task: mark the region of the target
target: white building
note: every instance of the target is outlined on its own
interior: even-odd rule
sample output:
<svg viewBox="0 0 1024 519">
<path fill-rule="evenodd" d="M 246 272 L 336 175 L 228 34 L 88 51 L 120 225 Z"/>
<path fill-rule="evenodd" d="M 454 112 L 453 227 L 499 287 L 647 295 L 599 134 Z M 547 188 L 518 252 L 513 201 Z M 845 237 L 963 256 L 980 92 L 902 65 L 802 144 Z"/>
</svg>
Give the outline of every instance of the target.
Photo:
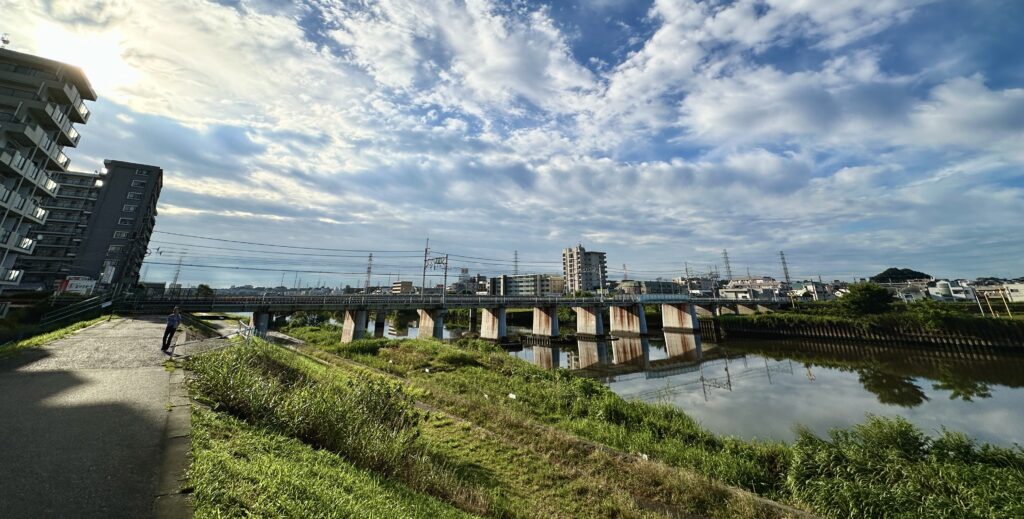
<svg viewBox="0 0 1024 519">
<path fill-rule="evenodd" d="M 1016 283 L 1003 285 L 1004 292 L 1010 302 L 1024 302 L 1024 283 Z"/>
<path fill-rule="evenodd" d="M 565 284 L 565 292 L 572 293 L 583 291 L 597 291 L 605 288 L 607 277 L 606 254 L 602 252 L 587 252 L 581 244 L 575 247 L 564 249 L 562 255 Z"/>
<path fill-rule="evenodd" d="M 785 298 L 787 290 L 783 282 L 770 277 L 764 276 L 759 277 L 752 276 L 748 277 L 740 277 L 730 280 L 726 286 L 719 291 L 723 299 L 738 300 L 765 299 L 774 299 Z"/>
</svg>

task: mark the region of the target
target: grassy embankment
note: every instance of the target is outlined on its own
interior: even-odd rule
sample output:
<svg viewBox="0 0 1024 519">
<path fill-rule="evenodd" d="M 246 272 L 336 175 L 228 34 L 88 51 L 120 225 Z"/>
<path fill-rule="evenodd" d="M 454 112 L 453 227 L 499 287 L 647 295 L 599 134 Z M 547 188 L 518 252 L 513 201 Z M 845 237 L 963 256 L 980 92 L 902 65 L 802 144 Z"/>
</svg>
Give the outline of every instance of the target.
<svg viewBox="0 0 1024 519">
<path fill-rule="evenodd" d="M 904 420 L 873 418 L 851 429 L 834 431 L 826 440 L 802 430 L 792 445 L 745 441 L 713 435 L 679 410 L 666 406 L 624 401 L 602 385 L 558 371 L 540 370 L 484 343 L 465 341 L 462 348 L 431 341 L 401 341 L 367 340 L 340 346 L 334 329 L 290 329 L 290 333 L 319 348 L 322 357 L 345 366 L 347 360 L 383 370 L 403 379 L 422 401 L 468 421 L 505 440 L 558 457 L 560 452 L 571 452 L 577 436 L 627 452 L 642 453 L 669 466 L 684 468 L 829 517 L 873 517 L 882 514 L 939 517 L 1018 517 L 1024 515 L 1024 454 L 1021 450 L 978 445 L 961 434 L 945 431 L 931 438 Z M 656 494 L 669 488 L 652 476 L 645 481 L 659 490 L 647 490 Z M 705 502 L 689 510 L 701 513 L 720 505 Z"/>
<path fill-rule="evenodd" d="M 42 334 L 14 342 L 15 341 L 0 345 L 0 359 L 29 348 L 39 347 L 54 341 L 61 339 L 82 329 L 97 323 L 112 318 L 109 316 L 101 316 L 93 319 L 82 321 Z"/>
<path fill-rule="evenodd" d="M 337 365 L 325 366 L 277 348 L 260 344 L 251 348 L 234 348 L 194 358 L 192 387 L 196 396 L 212 405 L 215 412 L 197 412 L 196 462 L 190 474 L 199 516 L 263 514 L 276 515 L 331 515 L 337 502 L 349 500 L 334 490 L 334 477 L 370 478 L 389 489 L 397 507 L 413 511 L 435 506 L 430 513 L 446 517 L 460 511 L 492 517 L 651 517 L 695 514 L 716 517 L 778 517 L 784 515 L 777 507 L 683 470 L 627 456 L 531 420 L 524 420 L 510 409 L 529 397 L 508 398 L 507 393 L 487 396 L 494 415 L 478 422 L 474 413 L 457 414 L 437 407 L 425 411 L 422 405 L 437 402 L 428 387 L 400 380 L 322 352 Z M 434 374 L 451 373 L 500 352 L 457 349 L 429 341 L 415 341 L 420 347 L 441 348 L 427 370 Z M 257 436 L 236 446 L 220 429 L 230 426 L 247 430 Z M 296 460 L 310 459 L 316 452 L 318 469 L 304 470 Z M 376 512 L 368 507 L 349 509 L 354 516 L 372 516 Z M 366 484 L 353 484 L 353 493 L 363 492 Z M 358 347 L 376 351 L 376 343 L 364 343 Z M 270 449 L 289 440 L 288 448 Z"/>
</svg>

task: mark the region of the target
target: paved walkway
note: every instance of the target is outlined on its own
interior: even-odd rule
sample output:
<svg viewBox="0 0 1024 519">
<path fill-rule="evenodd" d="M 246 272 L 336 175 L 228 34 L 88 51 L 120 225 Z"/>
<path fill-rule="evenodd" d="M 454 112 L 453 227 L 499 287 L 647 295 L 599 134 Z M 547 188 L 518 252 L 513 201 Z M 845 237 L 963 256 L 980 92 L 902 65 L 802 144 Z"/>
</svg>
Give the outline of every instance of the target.
<svg viewBox="0 0 1024 519">
<path fill-rule="evenodd" d="M 162 319 L 116 319 L 89 328 L 38 349 L 28 350 L 0 362 L 0 516 L 7 518 L 74 517 L 153 517 L 169 510 L 186 511 L 175 491 L 187 462 L 189 409 L 181 389 L 182 370 L 169 371 L 163 364 L 167 357 L 158 350 L 164 327 Z"/>
</svg>

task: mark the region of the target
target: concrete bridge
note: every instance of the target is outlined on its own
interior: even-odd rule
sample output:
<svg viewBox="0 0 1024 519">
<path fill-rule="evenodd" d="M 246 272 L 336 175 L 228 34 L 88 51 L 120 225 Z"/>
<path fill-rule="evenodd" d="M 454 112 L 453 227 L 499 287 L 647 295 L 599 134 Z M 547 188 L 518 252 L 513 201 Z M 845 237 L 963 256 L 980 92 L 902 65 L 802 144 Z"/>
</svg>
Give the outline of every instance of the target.
<svg viewBox="0 0 1024 519">
<path fill-rule="evenodd" d="M 177 297 L 169 296 L 119 300 L 115 310 L 148 314 L 169 313 L 176 305 L 184 312 L 253 312 L 252 323 L 258 333 L 265 333 L 271 320 L 299 311 L 322 312 L 340 312 L 343 316 L 343 343 L 358 339 L 368 334 L 369 314 L 374 314 L 374 334 L 382 334 L 386 313 L 396 310 L 417 310 L 419 318 L 419 337 L 441 338 L 445 314 L 449 309 L 470 309 L 473 325 L 479 320 L 481 338 L 500 341 L 507 336 L 506 311 L 510 308 L 533 308 L 532 332 L 535 336 L 559 336 L 558 307 L 568 307 L 576 313 L 577 336 L 602 337 L 611 334 L 618 336 L 645 336 L 648 332 L 643 305 L 660 305 L 664 330 L 694 333 L 699 330 L 698 317 L 731 313 L 744 314 L 770 311 L 790 302 L 770 300 L 732 300 L 692 298 L 686 295 L 638 295 L 607 297 L 527 297 L 436 295 L 347 295 L 349 296 Z M 609 317 L 607 325 L 604 318 L 606 311 Z"/>
</svg>

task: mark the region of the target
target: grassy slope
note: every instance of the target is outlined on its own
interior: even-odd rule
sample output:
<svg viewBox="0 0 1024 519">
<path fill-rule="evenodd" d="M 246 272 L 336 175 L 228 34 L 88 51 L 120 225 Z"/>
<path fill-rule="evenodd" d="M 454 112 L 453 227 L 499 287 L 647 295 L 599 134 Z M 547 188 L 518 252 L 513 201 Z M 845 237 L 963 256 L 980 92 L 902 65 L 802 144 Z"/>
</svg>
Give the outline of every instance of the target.
<svg viewBox="0 0 1024 519">
<path fill-rule="evenodd" d="M 412 464 L 390 466 L 397 470 L 385 470 L 411 487 L 442 498 L 463 509 L 493 517 L 659 517 L 667 515 L 697 514 L 715 517 L 780 517 L 778 512 L 746 495 L 736 494 L 704 478 L 604 449 L 553 429 L 523 423 L 517 416 L 503 415 L 503 435 L 444 412 L 432 411 L 414 426 L 422 443 L 406 445 Z M 391 378 L 345 362 L 339 366 L 325 367 L 296 356 L 285 361 L 291 367 L 283 370 L 280 365 L 266 369 L 268 362 L 247 363 L 264 371 L 265 384 L 250 378 L 251 368 L 219 361 L 194 363 L 195 372 L 207 381 L 200 385 L 226 399 L 224 408 L 254 417 L 250 419 L 275 425 L 275 430 L 289 429 L 291 424 L 326 424 L 306 439 L 330 440 L 329 423 L 338 423 L 337 416 L 352 417 L 336 409 L 317 413 L 324 402 L 311 396 L 329 391 L 326 385 L 341 384 L 349 393 L 368 380 Z M 274 385 L 272 378 L 294 379 L 293 375 L 279 376 L 292 368 L 318 380 L 310 393 L 300 388 L 301 398 L 277 398 L 259 386 Z M 433 479 L 443 483 L 442 489 L 419 477 L 424 473 L 437 474 Z M 422 399 L 429 398 L 422 387 L 408 392 Z M 311 507 L 323 499 L 319 496 L 305 496 Z M 239 354 L 226 351 L 223 357 Z M 219 399 L 206 398 L 215 405 Z M 197 493 L 209 492 L 198 488 Z"/>
<path fill-rule="evenodd" d="M 253 426 L 224 414 L 197 408 L 193 413 L 192 444 L 193 459 L 189 473 L 189 481 L 194 490 L 195 517 L 414 517 L 435 518 L 471 516 L 437 499 L 414 492 L 403 485 L 386 480 L 368 471 L 357 468 L 339 456 L 328 451 L 315 449 L 297 440 Z"/>
<path fill-rule="evenodd" d="M 110 316 L 102 316 L 89 320 L 83 321 L 43 334 L 32 337 L 16 342 L 8 343 L 0 346 L 0 358 L 6 357 L 28 348 L 38 347 L 63 338 L 76 332 L 82 329 L 110 318 Z"/>
<path fill-rule="evenodd" d="M 958 517 L 966 514 L 981 517 L 1014 517 L 1024 512 L 1024 456 L 1020 450 L 979 446 L 957 434 L 945 432 L 932 439 L 904 421 L 873 419 L 849 431 L 838 431 L 825 441 L 806 434 L 794 445 L 749 442 L 716 436 L 704 430 L 682 412 L 668 407 L 623 401 L 600 385 L 555 372 L 541 370 L 499 352 L 487 353 L 461 350 L 432 341 L 363 341 L 342 347 L 329 331 L 300 329 L 289 332 L 334 355 L 340 356 L 402 376 L 412 386 L 422 389 L 423 400 L 550 457 L 563 460 L 575 458 L 542 452 L 545 442 L 554 450 L 568 451 L 580 446 L 563 436 L 544 438 L 531 423 L 545 424 L 629 452 L 641 452 L 675 466 L 687 467 L 775 499 L 812 508 L 823 515 L 859 517 L 871 516 L 881 510 L 905 516 Z M 700 503 L 690 510 L 722 510 L 727 503 Z M 625 479 L 619 485 L 637 493 L 644 488 Z M 699 492 L 691 492 L 687 499 L 694 499 Z"/>
</svg>

